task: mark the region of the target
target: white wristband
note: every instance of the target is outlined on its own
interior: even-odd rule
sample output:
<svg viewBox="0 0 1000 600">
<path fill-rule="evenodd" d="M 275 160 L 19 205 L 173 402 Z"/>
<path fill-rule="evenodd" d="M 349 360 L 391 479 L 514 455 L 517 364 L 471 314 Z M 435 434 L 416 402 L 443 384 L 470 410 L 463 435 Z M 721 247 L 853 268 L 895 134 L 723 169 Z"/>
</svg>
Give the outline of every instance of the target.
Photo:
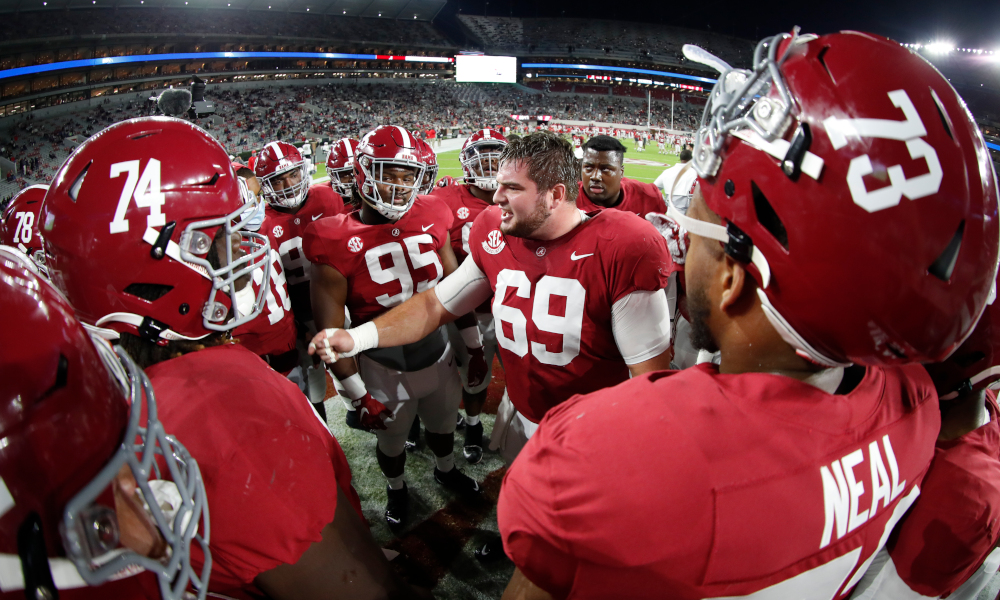
<svg viewBox="0 0 1000 600">
<path fill-rule="evenodd" d="M 355 401 L 365 396 L 368 392 L 365 384 L 358 373 L 356 373 L 341 381 L 347 398 L 353 401 Z"/>
<path fill-rule="evenodd" d="M 354 328 L 345 330 L 352 338 L 355 344 L 354 349 L 347 353 L 341 353 L 340 357 L 350 357 L 367 350 L 377 348 L 379 339 L 378 330 L 374 322 L 371 321 Z"/>
<path fill-rule="evenodd" d="M 458 330 L 466 346 L 466 347 L 471 349 L 480 348 L 483 346 L 479 329 L 477 326 L 473 326 Z"/>
</svg>

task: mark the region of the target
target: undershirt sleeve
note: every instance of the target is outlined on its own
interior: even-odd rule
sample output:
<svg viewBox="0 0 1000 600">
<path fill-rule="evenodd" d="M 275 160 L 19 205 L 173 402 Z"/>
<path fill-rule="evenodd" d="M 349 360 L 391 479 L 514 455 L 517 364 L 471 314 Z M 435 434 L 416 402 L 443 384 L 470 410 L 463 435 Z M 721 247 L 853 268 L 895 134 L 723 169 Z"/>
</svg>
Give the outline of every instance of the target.
<svg viewBox="0 0 1000 600">
<path fill-rule="evenodd" d="M 670 312 L 665 291 L 661 290 L 650 291 L 638 290 L 623 297 L 612 305 L 612 330 L 618 349 L 627 365 L 634 365 L 657 357 L 669 348 L 671 336 Z"/>
<path fill-rule="evenodd" d="M 435 294 L 446 310 L 452 314 L 460 316 L 470 313 L 488 299 L 493 292 L 489 281 L 473 260 L 470 254 L 454 272 L 444 279 L 434 288 Z"/>
</svg>

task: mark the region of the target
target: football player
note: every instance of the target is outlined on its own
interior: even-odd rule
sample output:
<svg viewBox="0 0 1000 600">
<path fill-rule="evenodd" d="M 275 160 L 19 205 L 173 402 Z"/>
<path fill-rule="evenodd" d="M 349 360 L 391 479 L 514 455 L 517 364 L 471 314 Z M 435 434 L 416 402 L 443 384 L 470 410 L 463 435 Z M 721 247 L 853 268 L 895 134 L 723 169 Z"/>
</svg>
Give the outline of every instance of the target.
<svg viewBox="0 0 1000 600">
<path fill-rule="evenodd" d="M 240 216 L 245 209 L 238 184 L 224 149 L 204 131 L 184 121 L 163 117 L 134 119 L 115 124 L 78 147 L 56 175 L 44 201 L 45 248 L 52 278 L 87 327 L 125 348 L 146 371 L 156 397 L 158 418 L 198 461 L 206 493 L 215 507 L 209 546 L 212 554 L 210 592 L 232 597 L 304 598 L 332 594 L 355 597 L 382 597 L 405 591 L 367 530 L 342 449 L 296 387 L 239 344 L 227 343 L 228 332 L 262 313 L 265 302 L 263 291 L 249 301 L 249 312 L 234 309 L 252 289 L 248 284 L 256 267 L 269 274 L 269 246 L 266 236 L 245 231 Z M 190 564 L 198 572 L 209 563 L 194 552 Z M 79 417 L 73 427 L 82 427 L 89 418 Z"/>
<path fill-rule="evenodd" d="M 604 208 L 613 208 L 634 213 L 642 217 L 651 212 L 666 213 L 666 205 L 662 195 L 653 184 L 645 183 L 624 177 L 624 154 L 627 148 L 613 136 L 601 135 L 589 139 L 583 146 L 583 154 L 581 164 L 581 179 L 579 185 L 578 208 L 588 212 Z"/>
<path fill-rule="evenodd" d="M 327 174 L 330 178 L 329 184 L 336 193 L 354 209 L 358 208 L 354 202 L 355 196 L 354 191 L 355 187 L 353 161 L 359 141 L 352 138 L 341 138 L 331 148 L 327 158 Z"/>
<path fill-rule="evenodd" d="M 462 160 L 466 183 L 434 188 L 432 194 L 446 202 L 455 218 L 449 234 L 452 248 L 458 261 L 464 261 L 469 253 L 469 233 L 475 220 L 479 214 L 492 205 L 493 194 L 498 187 L 495 174 L 499 168 L 500 155 L 508 143 L 502 134 L 495 130 L 478 130 L 463 145 Z M 466 415 L 459 426 L 465 428 L 463 454 L 470 463 L 479 463 L 483 452 L 483 427 L 480 416 L 491 377 L 489 369 L 480 386 L 470 387 L 466 375 L 466 368 L 461 368 L 460 372 L 463 378 L 463 399 Z M 497 350 L 497 345 L 493 319 L 488 300 L 474 310 L 480 336 L 482 340 L 486 366 L 491 369 Z M 468 344 L 460 342 L 467 337 L 475 337 L 473 333 L 458 329 L 453 322 L 448 325 L 450 337 L 463 366 L 469 363 L 464 351 Z"/>
<path fill-rule="evenodd" d="M 491 448 L 499 449 L 507 462 L 511 462 L 547 411 L 575 394 L 596 390 L 669 365 L 669 321 L 663 288 L 673 268 L 664 240 L 649 223 L 624 211 L 603 211 L 589 215 L 575 208 L 578 170 L 570 142 L 554 134 L 539 131 L 506 146 L 499 166 L 494 204 L 480 213 L 469 233 L 469 255 L 458 270 L 439 284 L 375 319 L 350 330 L 328 329 L 314 338 L 310 351 L 318 351 L 326 362 L 375 348 L 389 348 L 421 339 L 441 326 L 478 307 L 491 296 L 496 335 L 505 371 L 507 387 L 491 437 Z"/>
<path fill-rule="evenodd" d="M 506 551 L 517 567 L 506 594 L 522 598 L 607 598 L 626 594 L 631 598 L 846 598 L 918 494 L 941 426 L 935 389 L 920 362 L 941 360 L 962 343 L 983 311 L 995 279 L 1000 238 L 996 182 L 980 132 L 961 99 L 934 67 L 894 41 L 856 32 L 801 37 L 796 30 L 761 41 L 752 70 L 735 70 L 700 49 L 684 47 L 688 58 L 717 65 L 722 73 L 708 101 L 693 155 L 700 183 L 687 216 L 670 211 L 691 236 L 685 263 L 688 310 L 697 347 L 721 351 L 721 364 L 648 374 L 611 388 L 572 399 L 551 410 L 505 478 L 497 509 Z"/>
<path fill-rule="evenodd" d="M 1000 566 L 1000 530 L 996 526 L 1000 513 L 1000 428 L 996 392 L 986 387 L 996 383 L 1000 375 L 1000 303 L 995 302 L 985 312 L 971 336 L 944 362 L 926 366 L 939 395 L 942 420 L 930 468 L 921 485 L 921 493 L 855 590 L 852 599 L 911 600 L 946 597 L 965 600 L 977 598 Z"/>
<path fill-rule="evenodd" d="M 44 275 L 45 271 L 45 258 L 42 245 L 43 241 L 39 228 L 39 215 L 43 198 L 49 186 L 43 185 L 33 185 L 22 190 L 13 197 L 0 217 L 0 244 L 16 248 L 29 257 L 37 269 Z"/>
<path fill-rule="evenodd" d="M 363 136 L 355 156 L 355 181 L 364 203 L 360 211 L 317 222 L 306 230 L 303 248 L 313 267 L 312 301 L 318 326 L 325 328 L 343 327 L 346 306 L 354 323 L 370 323 L 372 319 L 420 292 L 434 287 L 444 275 L 450 274 L 458 266 L 447 235 L 453 221 L 450 209 L 434 196 L 418 196 L 424 171 L 415 137 L 403 127 L 383 126 Z M 388 481 L 385 517 L 391 528 L 404 524 L 408 510 L 408 492 L 404 476 L 406 438 L 418 413 L 424 426 L 427 443 L 435 455 L 434 479 L 444 486 L 464 494 L 479 494 L 479 484 L 456 468 L 453 450 L 457 411 L 461 398 L 459 378 L 445 329 L 439 326 L 399 347 L 379 350 L 370 347 L 355 360 L 348 357 L 333 364 L 331 370 L 358 411 L 362 425 L 376 429 L 378 464 Z M 466 326 L 472 329 L 478 360 L 470 364 L 470 379 L 482 380 L 486 367 L 474 319 L 466 314 Z"/>
<path fill-rule="evenodd" d="M 329 185 L 311 185 L 306 163 L 296 147 L 287 143 L 276 141 L 270 143 L 256 156 L 255 173 L 260 182 L 263 197 L 267 205 L 261 232 L 268 236 L 271 245 L 280 255 L 288 288 L 293 315 L 302 335 L 311 336 L 315 330 L 309 296 L 309 262 L 302 252 L 302 234 L 308 225 L 319 218 L 333 216 L 344 212 L 344 200 Z M 326 378 L 322 369 L 314 368 L 303 350 L 298 357 L 299 363 L 290 378 L 296 381 L 325 420 L 325 406 Z"/>
<path fill-rule="evenodd" d="M 262 314 L 234 330 L 232 336 L 245 347 L 259 356 L 275 370 L 288 377 L 298 365 L 298 354 L 296 350 L 297 332 L 280 254 L 272 247 L 270 251 L 270 280 L 266 282 L 263 268 L 255 268 L 250 281 L 254 293 L 245 295 L 246 301 L 256 297 L 262 286 L 267 285 L 265 309 Z M 259 191 L 259 184 L 250 169 L 239 163 L 233 163 L 234 171 L 238 177 L 245 208 L 241 218 L 247 231 L 258 232 L 264 216 L 264 203 L 258 200 L 257 195 L 253 190 L 254 184 Z M 249 312 L 250 306 L 245 305 L 236 307 L 245 314 Z"/>
<path fill-rule="evenodd" d="M 85 599 L 110 598 L 179 600 L 187 591 L 205 599 L 211 569 L 208 542 L 209 517 L 206 493 L 197 464 L 181 443 L 167 433 L 157 416 L 157 400 L 146 377 L 123 351 L 116 352 L 102 338 L 91 339 L 64 298 L 48 281 L 36 276 L 24 257 L 0 247 L 0 392 L 0 403 L 6 416 L 0 429 L 5 444 L 0 464 L 3 513 L 0 517 L 0 551 L 6 564 L 2 581 L 2 597 Z M 191 566 L 194 555 L 205 558 L 197 569 Z"/>
<path fill-rule="evenodd" d="M 416 138 L 420 159 L 424 166 L 424 174 L 419 192 L 421 195 L 430 194 L 434 188 L 439 168 L 436 159 L 436 154 L 429 144 L 420 138 Z"/>
</svg>

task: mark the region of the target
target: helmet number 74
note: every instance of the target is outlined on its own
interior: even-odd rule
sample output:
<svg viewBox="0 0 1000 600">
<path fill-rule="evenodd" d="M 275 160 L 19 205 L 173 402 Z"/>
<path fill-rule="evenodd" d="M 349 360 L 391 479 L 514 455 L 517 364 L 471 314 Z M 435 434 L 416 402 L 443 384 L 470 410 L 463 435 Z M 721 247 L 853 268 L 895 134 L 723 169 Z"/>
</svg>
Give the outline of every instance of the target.
<svg viewBox="0 0 1000 600">
<path fill-rule="evenodd" d="M 125 217 L 130 201 L 134 197 L 137 207 L 150 208 L 150 213 L 147 218 L 147 228 L 162 226 L 166 223 L 165 215 L 160 211 L 165 202 L 165 196 L 161 191 L 161 163 L 156 159 L 150 159 L 140 177 L 139 174 L 140 160 L 135 160 L 122 162 L 111 165 L 110 172 L 110 178 L 116 178 L 127 172 L 126 181 L 117 205 L 114 217 L 109 226 L 110 233 L 121 233 L 129 231 L 129 222 Z"/>
<path fill-rule="evenodd" d="M 852 158 L 848 169 L 847 182 L 854 202 L 870 213 L 898 205 L 903 195 L 912 200 L 936 193 L 940 188 L 943 172 L 935 149 L 922 138 L 927 135 L 926 129 L 914 105 L 904 89 L 887 92 L 894 106 L 902 110 L 905 120 L 901 121 L 881 119 L 847 119 L 829 116 L 823 123 L 834 149 L 838 150 L 846 145 L 848 137 L 865 137 L 898 140 L 905 142 L 912 159 L 925 159 L 929 173 L 907 179 L 900 165 L 893 165 L 886 168 L 890 185 L 868 192 L 863 176 L 873 173 L 872 162 L 867 154 Z"/>
</svg>

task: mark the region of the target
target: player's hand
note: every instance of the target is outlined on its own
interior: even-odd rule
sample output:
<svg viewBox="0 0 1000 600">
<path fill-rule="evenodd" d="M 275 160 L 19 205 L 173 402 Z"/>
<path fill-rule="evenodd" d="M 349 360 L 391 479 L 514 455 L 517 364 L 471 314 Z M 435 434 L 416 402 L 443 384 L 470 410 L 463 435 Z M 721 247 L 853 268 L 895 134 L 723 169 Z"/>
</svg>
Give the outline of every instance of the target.
<svg viewBox="0 0 1000 600">
<path fill-rule="evenodd" d="M 330 328 L 317 333 L 308 345 L 308 353 L 312 355 L 317 354 L 325 363 L 332 364 L 341 358 L 353 356 L 354 340 L 344 329 L 336 328 Z"/>
<path fill-rule="evenodd" d="M 486 363 L 484 348 L 480 347 L 478 348 L 467 348 L 469 356 L 469 364 L 467 370 L 467 386 L 471 389 L 478 387 L 484 382 L 488 373 L 488 366 Z"/>
<path fill-rule="evenodd" d="M 683 265 L 685 261 L 689 241 L 688 234 L 673 218 L 661 213 L 650 212 L 646 214 L 645 218 L 655 227 L 666 240 L 671 257 L 676 265 Z"/>
<path fill-rule="evenodd" d="M 369 392 L 366 392 L 364 396 L 351 402 L 358 412 L 362 425 L 371 429 L 378 429 L 383 430 L 387 429 L 385 422 L 386 419 L 392 418 L 393 414 L 384 404 L 373 398 Z"/>
</svg>

